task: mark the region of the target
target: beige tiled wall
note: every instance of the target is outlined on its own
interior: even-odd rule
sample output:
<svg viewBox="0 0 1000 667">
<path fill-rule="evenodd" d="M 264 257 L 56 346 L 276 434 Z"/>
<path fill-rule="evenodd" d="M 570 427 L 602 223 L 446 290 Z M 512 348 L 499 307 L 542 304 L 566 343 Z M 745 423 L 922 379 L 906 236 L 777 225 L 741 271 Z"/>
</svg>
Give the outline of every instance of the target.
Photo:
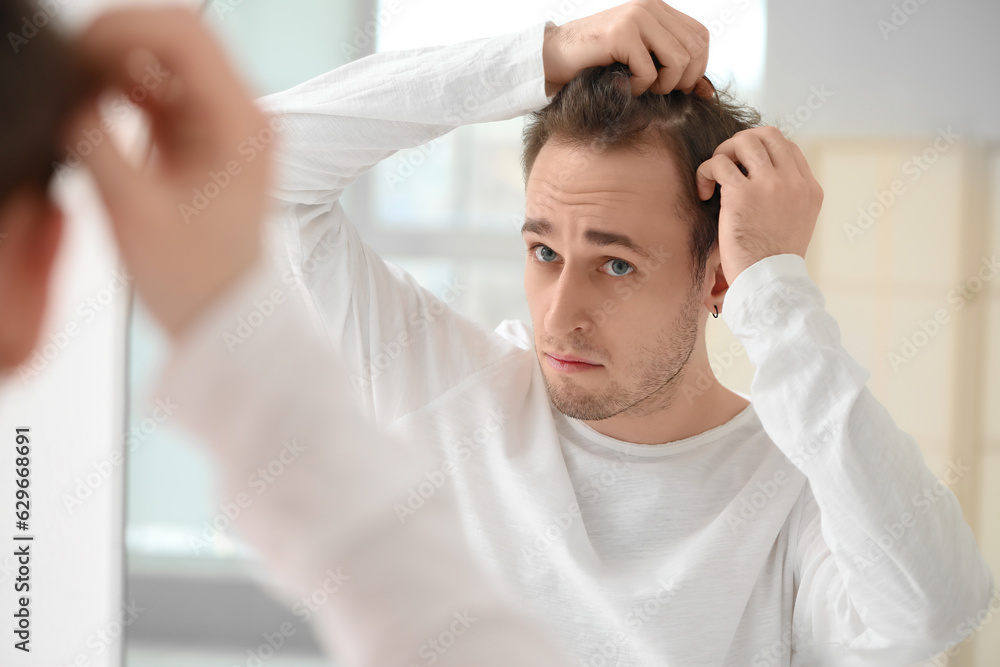
<svg viewBox="0 0 1000 667">
<path fill-rule="evenodd" d="M 984 408 L 981 417 L 981 430 L 984 446 L 980 467 L 982 472 L 979 481 L 979 524 L 978 537 L 982 549 L 1000 586 L 1000 274 L 987 284 L 983 299 L 988 310 L 984 338 L 986 345 L 983 354 L 984 381 L 981 395 Z M 990 194 L 988 207 L 989 233 L 984 254 L 1000 256 L 1000 147 L 990 152 L 988 189 Z M 1000 618 L 995 616 L 989 628 L 984 630 L 973 643 L 975 647 L 975 667 L 994 667 L 1000 663 Z"/>
</svg>

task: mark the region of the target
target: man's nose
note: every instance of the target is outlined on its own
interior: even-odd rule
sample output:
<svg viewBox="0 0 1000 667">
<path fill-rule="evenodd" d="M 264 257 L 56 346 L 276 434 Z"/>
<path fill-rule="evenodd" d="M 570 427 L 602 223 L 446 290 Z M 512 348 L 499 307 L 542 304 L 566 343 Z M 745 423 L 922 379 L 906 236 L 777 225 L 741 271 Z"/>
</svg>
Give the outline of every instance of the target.
<svg viewBox="0 0 1000 667">
<path fill-rule="evenodd" d="M 554 286 L 545 319 L 545 328 L 548 335 L 558 338 L 576 332 L 590 333 L 594 327 L 593 310 L 599 307 L 596 295 L 583 277 L 564 267 Z"/>
</svg>

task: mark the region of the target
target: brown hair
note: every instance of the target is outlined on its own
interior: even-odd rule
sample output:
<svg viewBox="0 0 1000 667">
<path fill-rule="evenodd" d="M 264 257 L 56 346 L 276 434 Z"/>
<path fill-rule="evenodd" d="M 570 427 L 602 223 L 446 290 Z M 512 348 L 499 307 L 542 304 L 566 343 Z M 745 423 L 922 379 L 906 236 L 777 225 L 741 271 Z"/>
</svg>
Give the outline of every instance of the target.
<svg viewBox="0 0 1000 667">
<path fill-rule="evenodd" d="M 689 221 L 690 254 L 693 261 L 693 275 L 696 284 L 703 279 L 706 261 L 717 239 L 720 202 L 719 187 L 708 202 L 698 199 L 695 174 L 700 164 L 711 157 L 716 147 L 739 131 L 760 125 L 760 114 L 753 108 L 738 104 L 724 91 L 715 91 L 710 98 L 678 91 L 663 95 L 647 91 L 635 98 L 632 94 L 629 79 L 631 75 L 627 65 L 616 63 L 612 65 L 584 69 L 560 90 L 550 104 L 530 115 L 523 132 L 522 166 L 525 182 L 542 147 L 549 139 L 598 150 L 621 148 L 641 150 L 658 145 L 668 151 L 682 177 L 682 201 L 678 202 L 678 213 Z"/>
<path fill-rule="evenodd" d="M 54 164 L 63 158 L 64 149 L 60 151 L 60 133 L 69 115 L 80 101 L 92 90 L 93 82 L 65 39 L 52 25 L 52 17 L 29 0 L 3 0 L 0 4 L 0 31 L 6 43 L 0 49 L 0 120 L 0 203 L 14 191 L 24 185 L 44 193 L 54 172 Z"/>
</svg>

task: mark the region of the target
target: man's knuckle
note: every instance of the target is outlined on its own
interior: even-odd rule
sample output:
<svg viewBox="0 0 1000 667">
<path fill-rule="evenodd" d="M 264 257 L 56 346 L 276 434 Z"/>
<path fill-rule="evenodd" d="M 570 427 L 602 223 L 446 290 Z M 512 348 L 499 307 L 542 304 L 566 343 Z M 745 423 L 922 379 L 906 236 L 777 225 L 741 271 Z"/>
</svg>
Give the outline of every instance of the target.
<svg viewBox="0 0 1000 667">
<path fill-rule="evenodd" d="M 625 6 L 623 13 L 627 20 L 632 21 L 639 21 L 645 13 L 645 9 L 639 0 L 634 0 L 634 1 Z"/>
<path fill-rule="evenodd" d="M 765 136 L 773 140 L 778 141 L 784 141 L 784 136 L 779 129 L 775 126 L 768 125 L 761 128 L 761 133 Z"/>
<path fill-rule="evenodd" d="M 622 16 L 608 27 L 608 35 L 614 40 L 623 40 L 631 38 L 634 34 L 635 28 L 634 24 L 629 20 L 627 16 Z"/>
<path fill-rule="evenodd" d="M 701 40 L 702 44 L 702 48 L 707 47 L 710 39 L 710 32 L 708 28 L 704 25 L 700 23 L 697 23 L 695 29 L 695 33 L 697 37 Z"/>
</svg>

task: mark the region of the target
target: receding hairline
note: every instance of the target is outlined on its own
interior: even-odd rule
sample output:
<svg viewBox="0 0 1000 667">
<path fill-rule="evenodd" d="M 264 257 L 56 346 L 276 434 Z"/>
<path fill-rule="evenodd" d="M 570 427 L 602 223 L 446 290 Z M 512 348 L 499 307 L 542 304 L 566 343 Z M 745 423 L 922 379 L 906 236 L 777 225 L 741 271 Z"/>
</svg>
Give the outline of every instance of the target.
<svg viewBox="0 0 1000 667">
<path fill-rule="evenodd" d="M 566 132 L 556 132 L 546 136 L 544 140 L 525 162 L 524 181 L 526 187 L 538 156 L 545 147 L 549 145 L 598 154 L 605 152 L 616 153 L 628 152 L 644 156 L 664 157 L 676 176 L 680 176 L 681 171 L 676 152 L 678 148 L 672 137 L 668 144 L 667 138 L 670 134 L 669 122 L 652 123 L 635 136 L 627 139 L 606 144 L 599 139 L 583 138 L 574 137 Z"/>
</svg>

